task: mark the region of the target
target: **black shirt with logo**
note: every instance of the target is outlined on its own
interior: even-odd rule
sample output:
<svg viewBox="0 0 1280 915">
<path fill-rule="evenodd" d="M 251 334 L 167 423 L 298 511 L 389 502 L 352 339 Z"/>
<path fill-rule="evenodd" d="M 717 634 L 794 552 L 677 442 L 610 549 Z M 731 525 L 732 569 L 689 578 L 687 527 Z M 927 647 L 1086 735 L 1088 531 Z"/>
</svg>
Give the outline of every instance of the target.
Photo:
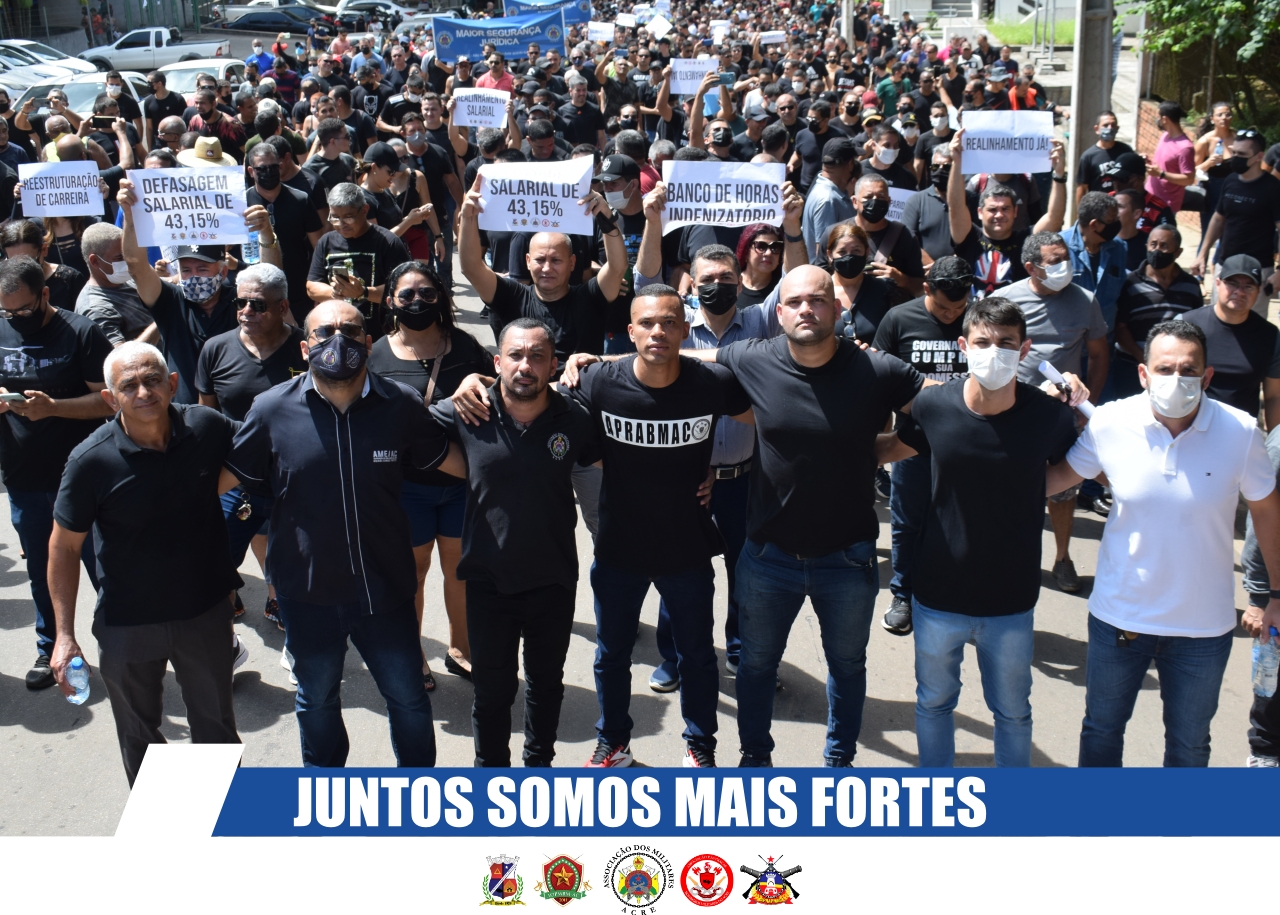
<svg viewBox="0 0 1280 915">
<path fill-rule="evenodd" d="M 346 266 L 347 261 L 351 261 L 350 272 L 364 281 L 367 287 L 383 286 L 392 269 L 414 259 L 403 241 L 386 228 L 371 224 L 361 236 L 346 239 L 336 230 L 323 235 L 313 254 L 307 280 L 331 284 L 330 269 L 334 266 Z M 382 333 L 383 303 L 371 301 L 365 317 L 367 330 L 375 337 Z"/>
<path fill-rule="evenodd" d="M 1030 234 L 1029 230 L 1014 230 L 1008 239 L 1000 240 L 991 239 L 983 232 L 980 225 L 975 222 L 966 238 L 955 246 L 955 254 L 969 261 L 975 274 L 974 291 L 979 298 L 995 294 L 999 289 L 1026 278 L 1028 274 L 1022 260 L 1023 243 Z"/>
<path fill-rule="evenodd" d="M 927 378 L 944 382 L 968 371 L 967 360 L 960 350 L 958 340 L 963 334 L 963 315 L 952 323 L 944 324 L 928 310 L 924 297 L 919 297 L 891 309 L 880 323 L 872 344 L 875 349 L 895 356 L 911 366 Z"/>
<path fill-rule="evenodd" d="M 1215 258 L 1217 264 L 1229 257 L 1240 254 L 1252 256 L 1267 268 L 1275 261 L 1275 228 L 1280 221 L 1280 179 L 1269 173 L 1264 172 L 1257 178 L 1247 182 L 1238 174 L 1229 175 L 1224 181 L 1218 201 L 1216 212 L 1224 217 L 1223 230 Z"/>
<path fill-rule="evenodd" d="M 251 353 L 241 339 L 239 328 L 210 338 L 201 351 L 195 385 L 199 393 L 217 396 L 219 408 L 224 414 L 237 421 L 243 421 L 256 397 L 263 392 L 308 371 L 308 363 L 301 353 L 300 344 L 306 337 L 301 328 L 289 326 L 289 337 L 265 361 Z"/>
</svg>

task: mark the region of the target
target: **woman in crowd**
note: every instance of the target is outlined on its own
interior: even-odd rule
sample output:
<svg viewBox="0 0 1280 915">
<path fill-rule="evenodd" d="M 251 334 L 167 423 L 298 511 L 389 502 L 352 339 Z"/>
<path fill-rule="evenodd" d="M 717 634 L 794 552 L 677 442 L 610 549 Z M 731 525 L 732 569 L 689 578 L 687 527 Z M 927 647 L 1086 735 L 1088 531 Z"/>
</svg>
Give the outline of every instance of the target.
<svg viewBox="0 0 1280 915">
<path fill-rule="evenodd" d="M 826 256 L 832 270 L 837 302 L 841 310 L 836 327 L 836 334 L 867 342 L 873 339 L 880 322 L 891 307 L 892 284 L 887 280 L 864 273 L 870 248 L 867 233 L 860 227 L 851 223 L 840 223 L 832 229 L 827 243 Z"/>
<path fill-rule="evenodd" d="M 403 239 L 416 259 L 430 259 L 433 248 L 437 256 L 443 260 L 445 250 L 437 216 L 423 174 L 409 169 L 412 177 L 400 179 L 407 182 L 403 191 L 398 196 L 392 186 L 407 166 L 400 158 L 409 154 L 403 143 L 399 151 L 389 143 L 378 142 L 371 145 L 364 155 L 363 167 L 358 171 L 359 182 L 369 203 L 369 219 Z M 429 240 L 423 228 L 424 224 L 431 234 Z"/>
<path fill-rule="evenodd" d="M 87 281 L 87 267 L 84 273 L 64 264 L 51 264 L 46 259 L 49 249 L 49 240 L 36 223 L 26 219 L 8 221 L 0 230 L 0 245 L 7 259 L 25 255 L 36 260 L 44 271 L 46 287 L 50 293 L 49 303 L 57 308 L 74 311 L 77 297 Z"/>
<path fill-rule="evenodd" d="M 738 309 L 763 302 L 778 283 L 782 274 L 782 256 L 784 245 L 777 228 L 763 223 L 757 223 L 747 227 L 740 238 L 736 253 L 738 261 L 742 266 L 741 286 L 737 302 Z"/>
</svg>

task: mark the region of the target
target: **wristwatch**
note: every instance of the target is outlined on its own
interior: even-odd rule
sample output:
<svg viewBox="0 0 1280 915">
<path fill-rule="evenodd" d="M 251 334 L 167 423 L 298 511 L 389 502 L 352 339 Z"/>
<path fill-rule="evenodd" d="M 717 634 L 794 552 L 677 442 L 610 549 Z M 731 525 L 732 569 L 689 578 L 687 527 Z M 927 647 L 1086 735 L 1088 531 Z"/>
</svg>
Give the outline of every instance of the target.
<svg viewBox="0 0 1280 915">
<path fill-rule="evenodd" d="M 1060 176 L 1056 175 L 1051 175 L 1052 181 L 1063 184 L 1067 183 L 1067 176 L 1065 175 Z"/>
<path fill-rule="evenodd" d="M 279 248 L 279 238 L 273 236 L 273 240 L 269 243 L 261 240 L 259 241 L 260 247 L 272 249 Z"/>
<path fill-rule="evenodd" d="M 1270 599 L 1275 599 L 1280 600 L 1280 590 L 1272 590 L 1268 593 L 1270 594 Z"/>
</svg>

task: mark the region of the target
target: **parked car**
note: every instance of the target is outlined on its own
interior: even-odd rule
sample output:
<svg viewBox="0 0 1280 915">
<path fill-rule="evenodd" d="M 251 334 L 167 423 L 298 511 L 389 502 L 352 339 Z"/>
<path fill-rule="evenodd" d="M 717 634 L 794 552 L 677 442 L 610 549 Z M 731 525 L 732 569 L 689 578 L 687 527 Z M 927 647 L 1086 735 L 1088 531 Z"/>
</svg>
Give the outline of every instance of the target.
<svg viewBox="0 0 1280 915">
<path fill-rule="evenodd" d="M 33 65 L 18 64 L 0 55 L 0 84 L 9 90 L 11 96 L 35 84 L 53 79 L 62 79 L 74 75 L 72 71 L 62 68 L 46 65 L 33 66 Z"/>
<path fill-rule="evenodd" d="M 179 62 L 166 65 L 158 69 L 166 75 L 166 85 L 169 91 L 181 94 L 189 105 L 195 105 L 196 77 L 202 73 L 208 73 L 219 79 L 226 79 L 235 87 L 243 80 L 245 67 L 243 61 L 232 59 L 222 58 Z"/>
<path fill-rule="evenodd" d="M 221 3 L 215 4 L 211 7 L 211 13 L 214 20 L 220 19 L 230 21 L 239 16 L 251 11 L 256 11 L 262 8 L 275 8 L 298 5 L 306 5 L 330 15 L 336 12 L 336 6 L 314 3 L 301 4 L 296 0 L 249 0 L 248 4 L 229 5 Z"/>
<path fill-rule="evenodd" d="M 31 64 L 57 66 L 72 72 L 89 73 L 97 71 L 94 66 L 86 61 L 66 54 L 48 45 L 29 39 L 18 38 L 0 41 L 0 45 L 16 49 L 27 57 Z"/>
<path fill-rule="evenodd" d="M 51 90 L 60 89 L 66 93 L 69 108 L 82 117 L 90 117 L 96 98 L 106 90 L 105 73 L 95 72 L 86 74 L 79 74 L 63 79 L 41 82 L 27 89 L 13 101 L 13 107 L 19 110 L 28 98 L 46 98 Z M 126 91 L 139 102 L 151 92 L 144 74 L 132 71 L 121 71 Z M 50 109 L 42 107 L 32 113 L 49 113 Z"/>
<path fill-rule="evenodd" d="M 169 63 L 186 60 L 226 57 L 230 55 L 230 40 L 187 42 L 176 27 L 138 28 L 126 34 L 112 45 L 92 48 L 80 53 L 79 57 L 93 64 L 101 71 L 130 69 L 148 71 Z"/>
<path fill-rule="evenodd" d="M 429 4 L 423 6 L 397 3 L 392 0 L 340 0 L 337 7 L 339 15 L 353 16 L 357 14 L 367 16 L 371 11 L 376 10 L 385 17 L 389 17 L 393 14 L 397 14 L 404 20 L 427 17 L 434 14 Z"/>
<path fill-rule="evenodd" d="M 226 7 L 227 15 L 236 17 L 220 25 L 224 28 L 240 30 L 305 33 L 311 19 L 317 19 L 333 31 L 340 27 L 351 31 L 356 26 L 356 17 L 339 16 L 334 18 L 313 7 L 293 4 L 275 8 L 265 7 Z"/>
</svg>

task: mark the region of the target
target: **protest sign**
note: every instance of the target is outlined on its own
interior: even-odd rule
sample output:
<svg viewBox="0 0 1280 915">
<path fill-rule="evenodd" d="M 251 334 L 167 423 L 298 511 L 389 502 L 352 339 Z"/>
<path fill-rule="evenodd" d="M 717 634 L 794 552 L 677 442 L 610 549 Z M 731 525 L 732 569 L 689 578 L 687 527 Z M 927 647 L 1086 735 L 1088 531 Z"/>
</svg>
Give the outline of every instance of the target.
<svg viewBox="0 0 1280 915">
<path fill-rule="evenodd" d="M 986 173 L 1036 173 L 1050 170 L 1049 157 L 1054 136 L 1052 113 L 1047 111 L 965 111 L 963 115 L 963 170 L 965 174 Z"/>
<path fill-rule="evenodd" d="M 102 195 L 100 191 L 98 165 L 92 161 L 73 162 L 25 163 L 18 166 L 19 177 L 22 183 L 21 201 L 25 217 L 60 217 L 82 215 L 102 215 L 104 211 Z"/>
<path fill-rule="evenodd" d="M 563 48 L 565 33 L 562 11 L 558 9 L 551 12 L 484 20 L 464 20 L 442 17 L 434 20 L 435 42 L 441 60 L 452 61 L 464 55 L 474 61 L 481 59 L 485 43 L 491 43 L 509 59 L 516 60 L 523 56 L 529 43 L 539 43 L 544 49 Z"/>
<path fill-rule="evenodd" d="M 760 42 L 762 46 L 766 45 L 781 44 L 785 43 L 787 39 L 787 32 L 781 30 L 769 31 L 761 33 Z"/>
<path fill-rule="evenodd" d="M 782 223 L 784 212 L 781 186 L 785 178 L 785 166 L 780 163 L 762 164 L 683 161 L 668 161 L 663 163 L 663 179 L 667 189 L 666 206 L 662 214 L 663 235 L 683 226 L 697 224 L 728 227 L 744 226 L 760 222 L 776 226 Z"/>
<path fill-rule="evenodd" d="M 638 25 L 643 25 L 651 21 L 654 16 L 654 11 L 650 4 L 636 4 L 633 8 L 632 16 L 633 14 Z"/>
<path fill-rule="evenodd" d="M 139 201 L 130 209 L 139 246 L 225 244 L 240 243 L 249 240 L 242 213 L 246 210 L 244 176 L 240 166 L 228 167 L 129 170 L 128 175 Z"/>
<path fill-rule="evenodd" d="M 888 190 L 891 202 L 887 218 L 892 221 L 900 221 L 906 202 L 917 192 L 910 190 L 897 188 L 890 186 Z"/>
<path fill-rule="evenodd" d="M 711 35 L 712 41 L 718 44 L 722 43 L 727 36 L 730 28 L 730 24 L 729 20 L 711 20 L 710 25 Z"/>
<path fill-rule="evenodd" d="M 563 11 L 565 26 L 585 23 L 590 20 L 593 12 L 590 0 L 505 0 L 505 17 L 553 12 L 558 9 Z"/>
<path fill-rule="evenodd" d="M 451 117 L 451 123 L 460 126 L 483 128 L 487 127 L 502 129 L 506 127 L 507 118 L 506 103 L 511 97 L 508 92 L 493 89 L 459 88 L 454 91 L 454 96 L 457 101 Z"/>
<path fill-rule="evenodd" d="M 660 15 L 655 15 L 650 21 L 648 25 L 648 30 L 651 36 L 658 40 L 670 32 L 673 28 L 672 24 Z"/>
<path fill-rule="evenodd" d="M 615 26 L 634 28 L 637 24 L 636 15 L 627 13 L 617 13 L 615 20 Z"/>
<path fill-rule="evenodd" d="M 672 80 L 670 92 L 674 94 L 692 96 L 696 94 L 707 73 L 716 73 L 719 68 L 719 60 L 708 58 L 706 59 L 695 59 L 673 58 L 670 63 Z"/>
<path fill-rule="evenodd" d="M 671 12 L 671 4 L 670 0 L 655 0 L 653 6 L 656 11 L 663 13 L 669 16 Z"/>
<path fill-rule="evenodd" d="M 479 228 L 489 231 L 553 231 L 584 235 L 594 235 L 593 217 L 585 214 L 585 206 L 577 202 L 591 193 L 592 157 L 548 163 L 498 163 L 482 166 L 478 172 L 482 178 L 480 202 L 483 208 L 478 221 Z"/>
<path fill-rule="evenodd" d="M 592 41 L 613 42 L 615 35 L 615 24 L 609 23 L 592 21 L 587 24 L 588 40 Z"/>
</svg>

